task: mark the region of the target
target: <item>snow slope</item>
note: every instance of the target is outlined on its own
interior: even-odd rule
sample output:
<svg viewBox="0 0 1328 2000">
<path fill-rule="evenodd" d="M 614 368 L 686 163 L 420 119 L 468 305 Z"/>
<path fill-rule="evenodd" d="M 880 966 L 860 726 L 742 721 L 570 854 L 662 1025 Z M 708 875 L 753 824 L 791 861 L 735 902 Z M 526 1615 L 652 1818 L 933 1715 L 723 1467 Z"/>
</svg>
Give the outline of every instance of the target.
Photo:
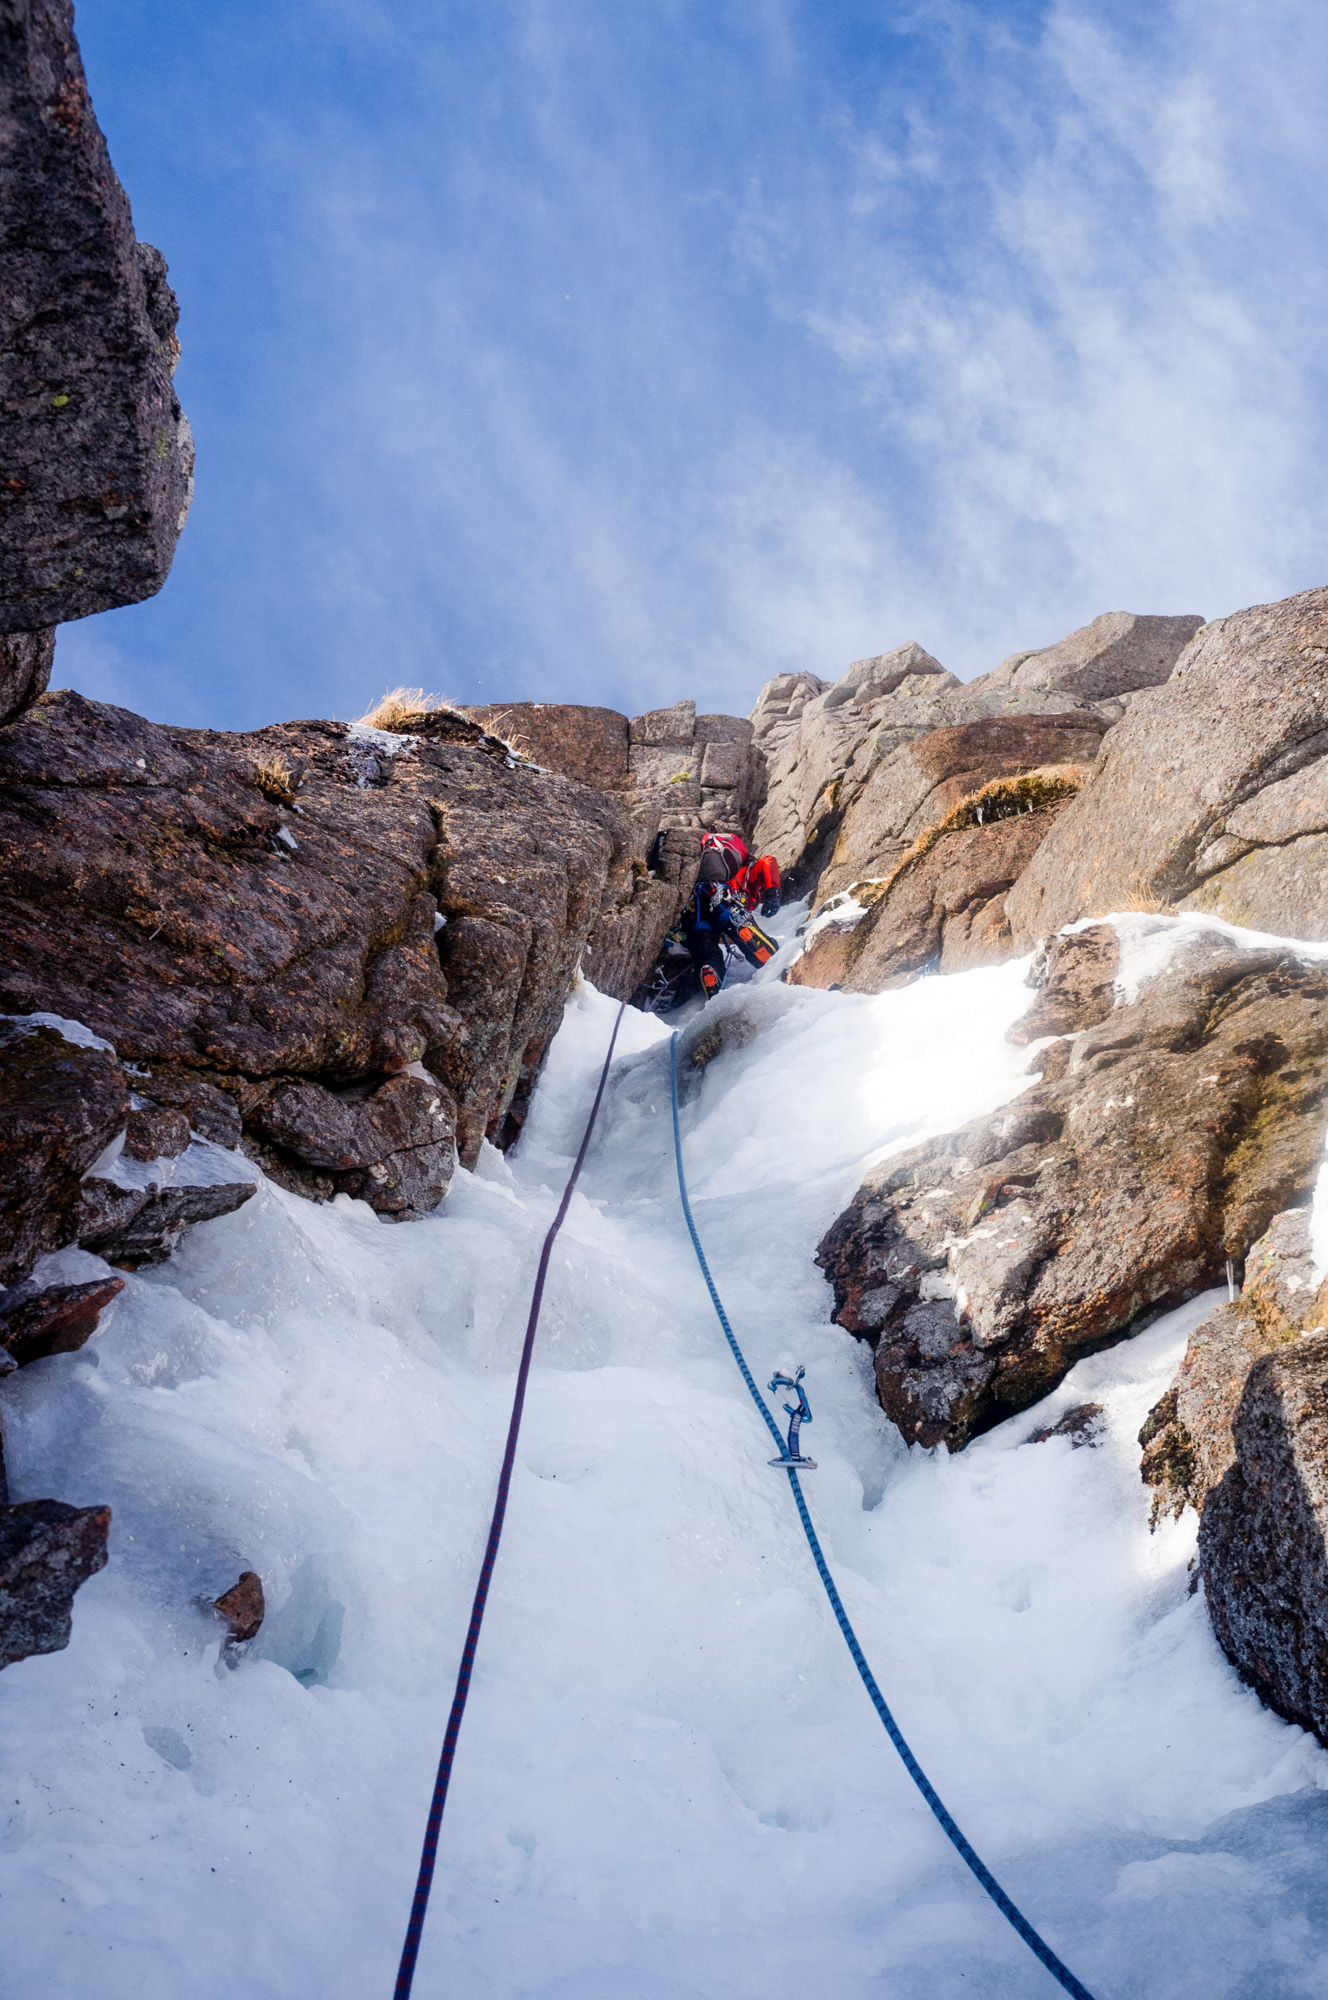
<svg viewBox="0 0 1328 2000">
<path fill-rule="evenodd" d="M 615 1009 L 586 986 L 571 1000 L 518 1155 L 488 1152 L 435 1218 L 393 1227 L 344 1197 L 319 1209 L 268 1186 L 240 1212 L 192 1232 L 171 1264 L 136 1276 L 85 1351 L 33 1365 L 5 1384 L 6 1446 L 14 1495 L 113 1504 L 112 1562 L 78 1594 L 72 1646 L 0 1677 L 0 1995 L 12 2000 L 360 2000 L 390 1994 L 444 1719 L 488 1516 L 535 1261 L 584 1120 Z M 555 1255 L 510 1510 L 446 1819 L 417 1995 L 480 2000 L 894 2000 L 1050 1996 L 1056 1989 L 954 1857 L 885 1740 L 825 1604 L 787 1490 L 716 1325 L 682 1225 L 673 1179 L 665 1031 L 629 1013 L 602 1124 Z M 1100 2000 L 1288 2000 L 1328 1991 L 1328 1756 L 1237 1683 L 1188 1589 L 1193 1519 L 1149 1535 L 1135 1436 L 1208 1299 L 1080 1366 L 1046 1403 L 952 1458 L 905 1449 L 874 1403 L 868 1350 L 829 1323 L 830 1294 L 810 1257 L 870 1157 L 988 1109 L 1019 1090 L 1029 1055 L 1002 1040 L 1029 997 L 1015 965 L 861 998 L 757 981 L 720 998 L 756 1031 L 707 1069 L 682 1113 L 692 1199 L 714 1272 L 755 1373 L 805 1362 L 811 1405 L 809 1500 L 862 1642 L 914 1748 L 984 1859 Z M 216 1621 L 195 1606 L 251 1566 L 264 1576 L 271 1615 L 247 1658 L 225 1665 Z M 1100 1450 L 1023 1442 L 1037 1423 L 1089 1398 L 1106 1403 L 1110 1430 Z M 76 1251 L 52 1262 L 73 1276 L 103 1268 Z"/>
</svg>

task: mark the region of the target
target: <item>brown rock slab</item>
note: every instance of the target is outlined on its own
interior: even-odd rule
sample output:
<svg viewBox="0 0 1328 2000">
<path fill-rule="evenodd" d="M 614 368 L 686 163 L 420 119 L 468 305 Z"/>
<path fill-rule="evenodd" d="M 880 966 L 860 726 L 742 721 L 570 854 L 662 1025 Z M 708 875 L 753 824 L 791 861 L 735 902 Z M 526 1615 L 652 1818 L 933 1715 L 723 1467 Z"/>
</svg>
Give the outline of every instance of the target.
<svg viewBox="0 0 1328 2000">
<path fill-rule="evenodd" d="M 1015 814 L 988 824 L 959 827 L 942 835 L 915 860 L 903 866 L 839 947 L 828 944 L 807 954 L 811 964 L 794 966 L 803 984 L 840 984 L 845 991 L 879 992 L 904 983 L 926 968 L 945 973 L 1003 961 L 1012 954 L 1004 907 L 1006 894 L 1054 822 L 1056 808 Z M 823 976 L 842 965 L 834 980 Z"/>
<path fill-rule="evenodd" d="M 876 1377 L 882 1405 L 908 1440 L 958 1449 L 976 1431 L 1046 1394 L 1072 1363 L 1216 1281 L 1228 1256 L 1241 1259 L 1278 1212 L 1308 1201 L 1322 1157 L 1328 1083 L 1328 969 L 1302 963 L 1291 951 L 1241 952 L 1214 935 L 1179 946 L 1166 970 L 1133 1001 L 1076 1035 L 1065 1062 L 1047 1065 L 1047 1079 L 995 1113 L 877 1167 L 819 1246 L 818 1260 L 835 1286 L 835 1319 L 876 1346 Z"/>
<path fill-rule="evenodd" d="M 0 633 L 43 632 L 60 622 L 151 596 L 165 581 L 192 492 L 193 442 L 171 382 L 178 353 L 176 304 L 160 252 L 135 240 L 128 200 L 114 172 L 88 96 L 69 0 L 6 0 L 0 15 L 0 130 L 4 131 L 5 185 L 0 220 L 0 559 Z"/>
<path fill-rule="evenodd" d="M 72 1352 L 82 1347 L 98 1326 L 101 1313 L 124 1289 L 124 1279 L 109 1277 L 82 1284 L 34 1288 L 31 1284 L 0 1294 L 0 1347 L 17 1367 L 59 1353 Z"/>
<path fill-rule="evenodd" d="M 41 1500 L 0 1507 L 0 1669 L 34 1655 L 62 1650 L 68 1645 L 72 1630 L 72 1599 L 79 1586 L 105 1565 L 111 1513 L 108 1507 L 77 1508 L 55 1500 Z"/>
</svg>

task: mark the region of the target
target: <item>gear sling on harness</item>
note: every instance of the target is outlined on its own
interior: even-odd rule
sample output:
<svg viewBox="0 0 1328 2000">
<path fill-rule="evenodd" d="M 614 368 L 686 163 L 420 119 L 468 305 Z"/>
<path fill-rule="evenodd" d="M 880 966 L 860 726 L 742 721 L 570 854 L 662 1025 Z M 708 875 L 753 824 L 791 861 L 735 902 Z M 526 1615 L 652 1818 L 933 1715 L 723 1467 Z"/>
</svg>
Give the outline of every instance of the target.
<svg viewBox="0 0 1328 2000">
<path fill-rule="evenodd" d="M 914 1757 L 881 1694 L 841 1602 L 815 1532 L 797 1476 L 798 1466 L 810 1469 L 813 1463 L 800 1454 L 798 1430 L 810 1417 L 799 1368 L 795 1378 L 777 1375 L 770 1388 L 786 1387 L 797 1395 L 797 1403 L 785 1406 L 792 1420 L 787 1445 L 759 1391 L 731 1328 L 705 1258 L 688 1199 L 682 1157 L 677 1086 L 677 1033 L 670 1044 L 672 1118 L 677 1175 L 682 1209 L 698 1262 L 726 1339 L 750 1393 L 774 1439 L 779 1456 L 770 1463 L 785 1469 L 803 1527 L 832 1609 L 877 1713 L 908 1771 L 949 1839 L 1007 1920 L 1065 1990 L 1080 2000 L 1094 1998 L 1064 1965 L 1001 1888 L 957 1826 Z M 436 1865 L 439 1834 L 488 1595 L 502 1534 L 535 1339 L 552 1249 L 582 1170 L 605 1091 L 626 1001 L 619 1008 L 583 1138 L 552 1225 L 544 1240 L 534 1286 L 495 1501 L 427 1820 L 416 1884 L 393 1999 L 409 2000 Z"/>
</svg>

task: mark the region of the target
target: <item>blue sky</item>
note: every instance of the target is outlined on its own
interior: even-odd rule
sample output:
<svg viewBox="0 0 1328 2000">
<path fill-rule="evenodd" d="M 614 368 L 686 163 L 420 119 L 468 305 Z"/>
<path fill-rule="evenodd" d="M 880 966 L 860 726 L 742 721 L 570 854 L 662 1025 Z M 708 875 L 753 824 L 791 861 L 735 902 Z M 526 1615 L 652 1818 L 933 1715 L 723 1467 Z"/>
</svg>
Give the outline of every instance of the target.
<svg viewBox="0 0 1328 2000">
<path fill-rule="evenodd" d="M 55 680 L 168 721 L 241 727 L 298 715 L 355 715 L 389 684 L 420 684 L 462 700 L 569 699 L 637 709 L 694 694 L 704 707 L 746 712 L 765 678 L 793 667 L 835 676 L 853 659 L 915 638 L 965 678 L 1110 609 L 1221 613 L 1325 581 L 1328 132 L 1321 115 L 1328 17 L 1312 0 L 904 6 L 844 0 L 78 0 L 77 22 L 96 106 L 142 235 L 165 251 L 182 304 L 180 391 L 199 440 L 199 492 L 168 586 L 156 600 L 61 628 Z"/>
</svg>

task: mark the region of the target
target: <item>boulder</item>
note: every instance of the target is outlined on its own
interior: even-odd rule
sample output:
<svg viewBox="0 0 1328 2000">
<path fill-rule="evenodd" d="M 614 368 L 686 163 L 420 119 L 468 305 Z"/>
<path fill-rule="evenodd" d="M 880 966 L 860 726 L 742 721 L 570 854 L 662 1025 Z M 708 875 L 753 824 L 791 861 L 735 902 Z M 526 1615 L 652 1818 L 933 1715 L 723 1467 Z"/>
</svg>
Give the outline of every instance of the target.
<svg viewBox="0 0 1328 2000">
<path fill-rule="evenodd" d="M 214 1601 L 212 1607 L 228 1626 L 227 1647 L 232 1648 L 248 1644 L 261 1628 L 266 1613 L 265 1596 L 260 1576 L 252 1570 L 242 1572 L 236 1583 Z"/>
<path fill-rule="evenodd" d="M 0 1505 L 0 1669 L 33 1655 L 63 1650 L 68 1644 L 72 1633 L 72 1598 L 79 1586 L 104 1566 L 111 1515 L 108 1507 L 77 1508 L 55 1500 L 40 1500 L 14 1505 Z"/>
<path fill-rule="evenodd" d="M 1120 996 L 1105 1018 L 1078 939 L 1064 957 L 1086 995 L 1089 1020 L 1041 1053 L 1042 1081 L 1001 1110 L 878 1166 L 820 1244 L 817 1260 L 833 1281 L 837 1322 L 876 1346 L 876 1377 L 882 1405 L 908 1440 L 959 1449 L 969 1436 L 1047 1393 L 1079 1357 L 1121 1337 L 1221 1278 L 1228 1256 L 1239 1261 L 1279 1212 L 1308 1201 L 1322 1158 L 1328 1081 L 1328 970 L 1284 949 L 1239 951 L 1219 932 L 1190 933 L 1154 920 L 1148 935 L 1167 930 L 1174 948 L 1131 1001 Z M 1043 1008 L 1073 1019 L 1054 947 L 1041 971 Z"/>
<path fill-rule="evenodd" d="M 69 0 L 0 0 L 0 122 L 4 151 L 4 201 L 0 213 L 0 492 L 0 632 L 45 634 L 59 622 L 146 598 L 162 588 L 193 492 L 193 440 L 173 388 L 177 308 L 160 252 L 135 240 L 128 201 L 110 162 L 87 92 Z"/>
<path fill-rule="evenodd" d="M 179 1163 L 169 1160 L 151 1163 L 152 1172 L 128 1181 L 97 1175 L 84 1177 L 82 1199 L 76 1218 L 78 1245 L 127 1270 L 164 1261 L 171 1255 L 189 1225 L 216 1219 L 239 1208 L 258 1191 L 254 1178 L 237 1173 L 230 1160 L 212 1158 L 212 1149 L 190 1147 Z"/>
<path fill-rule="evenodd" d="M 1176 1378 L 1149 1413 L 1138 1439 L 1143 1449 L 1141 1477 L 1153 1489 L 1152 1520 L 1180 1515 L 1187 1505 L 1201 1513 L 1208 1494 L 1236 1461 L 1232 1424 L 1254 1361 L 1320 1326 L 1328 1304 L 1314 1281 L 1310 1241 L 1310 1209 L 1300 1208 L 1279 1213 L 1246 1257 L 1240 1297 L 1219 1306 L 1192 1334 Z"/>
<path fill-rule="evenodd" d="M 400 1218 L 432 1212 L 447 1192 L 453 1174 L 456 1115 L 452 1096 L 431 1074 L 396 1074 L 375 1088 L 333 1092 L 316 1083 L 283 1083 L 256 1105 L 251 1117 L 251 1129 L 307 1166 L 327 1172 L 335 1190 L 370 1199 L 379 1212 Z"/>
<path fill-rule="evenodd" d="M 1104 1406 L 1097 1403 L 1087 1403 L 1073 1407 L 1053 1423 L 1037 1428 L 1028 1435 L 1027 1443 L 1044 1443 L 1056 1438 L 1068 1438 L 1072 1449 L 1095 1448 L 1102 1440 L 1106 1431 Z"/>
<path fill-rule="evenodd" d="M 695 735 L 696 706 L 693 700 L 681 700 L 670 707 L 648 712 L 633 718 L 630 724 L 630 743 L 632 748 L 675 748 L 690 749 Z"/>
<path fill-rule="evenodd" d="M 1203 626 L 1165 685 L 1135 695 L 1125 718 L 1107 737 L 1092 783 L 1065 814 L 1008 900 L 1016 948 L 1078 917 L 1151 903 L 1212 912 L 1251 928 L 1313 939 L 1328 937 L 1328 589 L 1320 588 Z"/>
<path fill-rule="evenodd" d="M 1275 1711 L 1328 1741 L 1328 1331 L 1311 1332 L 1256 1359 L 1245 1383 L 1233 1425 L 1235 1462 L 1208 1493 L 1200 1521 L 1199 1551 L 1202 1580 L 1215 1635 L 1239 1673 Z"/>
</svg>

